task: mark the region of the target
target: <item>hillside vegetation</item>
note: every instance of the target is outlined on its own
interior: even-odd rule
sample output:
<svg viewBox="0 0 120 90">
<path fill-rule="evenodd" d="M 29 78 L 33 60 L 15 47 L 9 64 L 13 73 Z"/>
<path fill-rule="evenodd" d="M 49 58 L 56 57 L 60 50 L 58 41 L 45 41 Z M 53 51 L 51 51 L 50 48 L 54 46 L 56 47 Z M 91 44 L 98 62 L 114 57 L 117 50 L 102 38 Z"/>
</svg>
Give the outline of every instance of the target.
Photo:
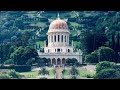
<svg viewBox="0 0 120 90">
<path fill-rule="evenodd" d="M 42 48 L 43 46 L 43 41 L 48 39 L 46 34 L 48 30 L 49 26 L 51 22 L 52 21 L 56 19 L 58 12 L 59 12 L 61 20 L 62 19 L 67 20 L 67 23 L 69 27 L 71 33 L 70 36 L 70 44 L 72 39 L 74 42 L 74 47 L 83 51 L 83 59 L 88 54 L 90 54 L 99 48 L 99 47 L 104 46 L 108 47 L 114 50 L 114 61 L 116 62 L 120 62 L 119 56 L 120 48 L 120 42 L 119 38 L 120 38 L 119 34 L 120 30 L 120 12 L 116 11 L 0 11 L 0 59 L 1 63 L 6 63 L 14 61 L 14 56 L 15 52 L 20 55 L 20 54 L 24 54 L 29 55 L 29 50 L 35 51 L 37 47 L 38 48 Z M 23 49 L 27 46 L 31 48 L 25 48 L 28 49 L 28 53 L 26 50 L 26 53 L 22 53 Z M 37 58 L 34 56 L 26 59 L 30 59 L 34 57 Z M 19 50 L 21 50 L 21 53 L 19 53 Z M 22 56 L 21 59 L 23 58 Z"/>
</svg>

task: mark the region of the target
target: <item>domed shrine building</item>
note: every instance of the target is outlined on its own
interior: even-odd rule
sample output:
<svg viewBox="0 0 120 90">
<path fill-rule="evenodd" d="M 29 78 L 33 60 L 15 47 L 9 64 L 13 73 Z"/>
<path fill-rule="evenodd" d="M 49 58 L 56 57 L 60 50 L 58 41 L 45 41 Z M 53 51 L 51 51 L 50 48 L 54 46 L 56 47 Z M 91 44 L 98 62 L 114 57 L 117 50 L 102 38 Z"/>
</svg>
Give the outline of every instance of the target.
<svg viewBox="0 0 120 90">
<path fill-rule="evenodd" d="M 71 59 L 74 58 L 78 60 L 78 63 L 79 61 L 82 65 L 82 54 L 81 50 L 80 50 L 76 52 L 74 52 L 73 47 L 74 49 L 73 45 L 73 41 L 71 46 L 69 43 L 69 38 L 70 32 L 67 24 L 66 21 L 60 19 L 59 16 L 59 14 L 57 18 L 57 19 L 51 22 L 50 27 L 49 25 L 49 29 L 47 33 L 48 37 L 48 45 L 46 45 L 46 41 L 44 41 L 44 52 L 40 52 L 40 50 L 38 50 L 39 57 L 41 58 L 45 58 L 50 59 L 51 63 L 51 65 L 58 65 L 63 66 L 65 64 L 66 60 L 66 59 L 71 58 Z"/>
</svg>

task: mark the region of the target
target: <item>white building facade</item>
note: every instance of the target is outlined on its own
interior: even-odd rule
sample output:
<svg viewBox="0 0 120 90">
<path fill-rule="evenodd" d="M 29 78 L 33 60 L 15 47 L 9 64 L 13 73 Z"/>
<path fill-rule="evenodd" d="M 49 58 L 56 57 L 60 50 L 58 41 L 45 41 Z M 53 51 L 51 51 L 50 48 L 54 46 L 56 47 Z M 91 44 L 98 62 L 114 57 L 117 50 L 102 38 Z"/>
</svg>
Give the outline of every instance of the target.
<svg viewBox="0 0 120 90">
<path fill-rule="evenodd" d="M 78 63 L 79 61 L 82 65 L 82 54 L 81 50 L 79 50 L 76 52 L 74 52 L 73 47 L 74 49 L 73 45 L 73 41 L 72 40 L 72 45 L 69 45 L 69 39 L 70 31 L 69 31 L 67 23 L 63 20 L 60 19 L 58 14 L 58 18 L 56 20 L 52 21 L 49 27 L 49 29 L 47 33 L 48 37 L 48 45 L 46 45 L 46 41 L 44 41 L 44 52 L 40 52 L 40 50 L 38 50 L 39 57 L 41 58 L 45 58 L 50 59 L 51 63 L 51 65 L 61 65 L 61 66 L 65 64 L 66 60 L 66 59 L 71 58 L 71 59 L 74 58 L 78 60 Z"/>
</svg>

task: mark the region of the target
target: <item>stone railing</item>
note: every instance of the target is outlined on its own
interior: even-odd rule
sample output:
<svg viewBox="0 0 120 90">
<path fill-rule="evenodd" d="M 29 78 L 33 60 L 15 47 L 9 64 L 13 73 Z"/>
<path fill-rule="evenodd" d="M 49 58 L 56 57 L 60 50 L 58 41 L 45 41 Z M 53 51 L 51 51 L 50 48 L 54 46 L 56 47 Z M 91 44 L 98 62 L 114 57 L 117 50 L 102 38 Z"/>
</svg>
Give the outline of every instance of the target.
<svg viewBox="0 0 120 90">
<path fill-rule="evenodd" d="M 70 55 L 73 54 L 71 55 L 81 54 L 79 52 L 75 52 L 67 53 L 59 53 L 61 52 L 57 53 L 49 53 L 39 52 L 38 50 L 38 54 L 41 55 L 54 55 L 52 54 L 56 55 L 60 55 L 58 54 L 65 55 Z"/>
</svg>

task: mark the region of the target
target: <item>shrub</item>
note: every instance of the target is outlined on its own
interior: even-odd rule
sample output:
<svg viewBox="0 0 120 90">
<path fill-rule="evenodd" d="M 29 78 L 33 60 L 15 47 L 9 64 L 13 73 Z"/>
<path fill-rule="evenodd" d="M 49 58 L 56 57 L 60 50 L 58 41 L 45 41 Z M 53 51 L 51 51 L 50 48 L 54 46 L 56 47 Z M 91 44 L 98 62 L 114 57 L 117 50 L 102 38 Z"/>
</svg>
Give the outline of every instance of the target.
<svg viewBox="0 0 120 90">
<path fill-rule="evenodd" d="M 74 78 L 74 75 L 75 77 L 79 74 L 77 69 L 73 66 L 70 71 L 71 76 Z"/>
<path fill-rule="evenodd" d="M 6 64 L 14 64 L 14 60 L 13 59 L 9 59 L 4 62 Z"/>
<path fill-rule="evenodd" d="M 115 64 L 112 62 L 107 61 L 103 61 L 99 63 L 96 65 L 96 73 L 97 73 L 104 69 L 112 68 Z"/>
<path fill-rule="evenodd" d="M 97 79 L 120 79 L 120 72 L 115 70 L 115 69 L 109 68 L 110 69 L 105 69 L 101 70 L 98 74 L 97 72 L 94 78 Z"/>
<path fill-rule="evenodd" d="M 41 75 L 47 75 L 45 74 L 49 75 L 49 71 L 48 71 L 44 68 L 43 68 L 37 73 Z"/>
<path fill-rule="evenodd" d="M 96 52 L 92 52 L 91 54 L 86 55 L 86 61 L 84 62 L 91 63 L 98 63 L 98 56 Z"/>
<path fill-rule="evenodd" d="M 104 60 L 109 61 L 113 61 L 113 58 L 114 52 L 111 48 L 102 46 L 97 50 L 96 50 L 93 52 L 87 55 L 86 54 L 86 58 L 85 62 L 90 63 L 97 63 L 101 61 L 106 61 Z"/>
<path fill-rule="evenodd" d="M 20 74 L 19 73 L 14 71 L 15 70 L 12 70 L 8 73 L 10 77 L 11 76 L 13 78 L 20 78 Z"/>
<path fill-rule="evenodd" d="M 0 79 L 10 79 L 10 76 L 6 74 L 0 74 Z"/>
</svg>

